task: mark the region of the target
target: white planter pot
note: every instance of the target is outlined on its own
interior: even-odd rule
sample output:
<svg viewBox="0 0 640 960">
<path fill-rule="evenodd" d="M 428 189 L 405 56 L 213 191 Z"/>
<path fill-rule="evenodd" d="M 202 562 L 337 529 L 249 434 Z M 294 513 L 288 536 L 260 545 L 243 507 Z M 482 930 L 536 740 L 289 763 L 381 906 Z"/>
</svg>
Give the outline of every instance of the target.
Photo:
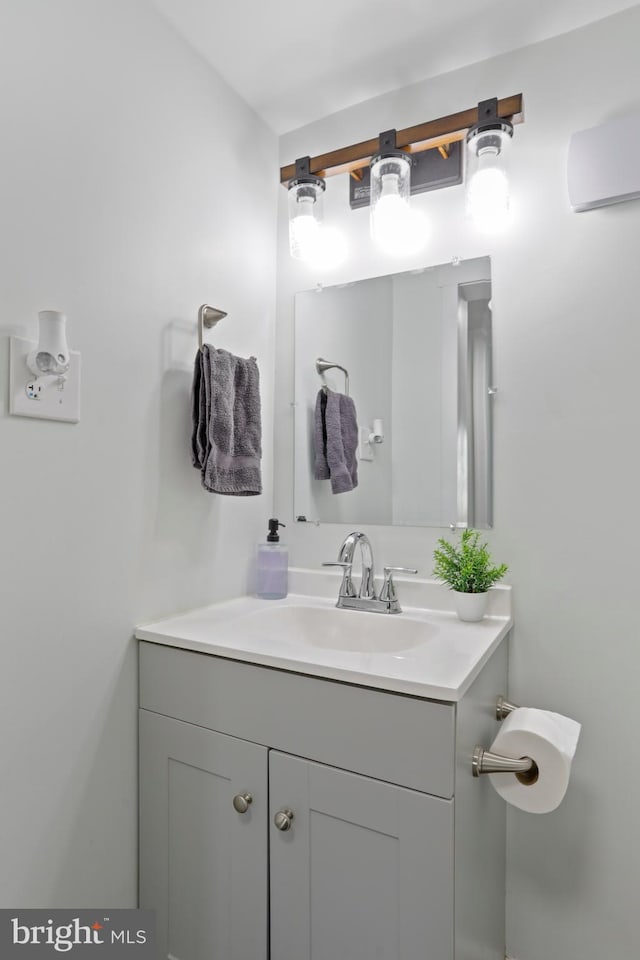
<svg viewBox="0 0 640 960">
<path fill-rule="evenodd" d="M 453 591 L 454 600 L 457 616 L 464 621 L 473 622 L 481 620 L 484 616 L 486 611 L 488 600 L 488 592 L 480 593 L 466 593 Z"/>
</svg>

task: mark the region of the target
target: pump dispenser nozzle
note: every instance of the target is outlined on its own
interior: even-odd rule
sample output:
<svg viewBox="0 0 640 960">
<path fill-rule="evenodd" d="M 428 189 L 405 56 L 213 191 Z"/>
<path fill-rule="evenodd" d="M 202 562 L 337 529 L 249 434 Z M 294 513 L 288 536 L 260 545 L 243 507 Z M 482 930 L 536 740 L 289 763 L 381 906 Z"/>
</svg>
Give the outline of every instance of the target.
<svg viewBox="0 0 640 960">
<path fill-rule="evenodd" d="M 279 542 L 280 536 L 279 538 L 278 529 L 280 527 L 285 527 L 287 526 L 276 518 L 269 519 L 269 532 L 267 538 L 267 542 Z"/>
</svg>

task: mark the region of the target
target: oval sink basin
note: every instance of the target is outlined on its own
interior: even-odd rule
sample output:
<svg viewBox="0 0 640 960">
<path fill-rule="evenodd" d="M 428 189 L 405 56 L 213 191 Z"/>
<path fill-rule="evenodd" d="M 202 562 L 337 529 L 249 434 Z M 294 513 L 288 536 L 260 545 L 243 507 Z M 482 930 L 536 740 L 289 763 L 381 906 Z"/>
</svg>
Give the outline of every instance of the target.
<svg viewBox="0 0 640 960">
<path fill-rule="evenodd" d="M 340 610 L 334 607 L 322 608 L 313 606 L 289 605 L 275 607 L 238 618 L 235 629 L 247 637 L 259 636 L 317 648 L 359 653 L 394 653 L 424 645 L 436 631 L 435 627 L 424 621 L 410 618 L 403 614 L 391 615 L 349 610 Z"/>
</svg>

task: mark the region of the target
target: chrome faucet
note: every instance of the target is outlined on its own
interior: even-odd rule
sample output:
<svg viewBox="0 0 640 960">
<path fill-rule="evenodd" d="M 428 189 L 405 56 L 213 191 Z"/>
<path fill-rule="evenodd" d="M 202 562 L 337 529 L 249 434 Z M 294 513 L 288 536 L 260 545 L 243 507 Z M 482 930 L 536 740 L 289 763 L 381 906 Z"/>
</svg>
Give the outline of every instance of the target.
<svg viewBox="0 0 640 960">
<path fill-rule="evenodd" d="M 372 547 L 368 538 L 363 532 L 355 531 L 347 535 L 340 548 L 338 558 L 338 563 L 348 564 L 349 570 L 352 566 L 356 545 L 360 548 L 362 568 L 360 588 L 358 594 L 358 598 L 371 599 L 376 599 L 374 580 L 374 563 Z"/>
<path fill-rule="evenodd" d="M 339 550 L 337 561 L 323 563 L 323 566 L 337 566 L 342 568 L 343 576 L 338 595 L 337 607 L 342 608 L 366 610 L 370 612 L 391 613 L 401 612 L 392 577 L 393 571 L 417 574 L 416 568 L 384 567 L 385 577 L 380 597 L 376 596 L 373 551 L 368 537 L 363 532 L 353 531 L 344 540 Z M 362 570 L 359 590 L 357 594 L 352 579 L 352 566 L 356 547 L 360 548 Z"/>
</svg>

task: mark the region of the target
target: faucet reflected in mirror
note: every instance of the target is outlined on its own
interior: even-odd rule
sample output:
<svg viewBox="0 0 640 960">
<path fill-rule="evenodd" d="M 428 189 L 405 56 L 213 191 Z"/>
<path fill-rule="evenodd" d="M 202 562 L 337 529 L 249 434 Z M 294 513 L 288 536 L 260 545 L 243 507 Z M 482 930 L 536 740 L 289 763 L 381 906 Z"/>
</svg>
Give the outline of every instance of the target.
<svg viewBox="0 0 640 960">
<path fill-rule="evenodd" d="M 295 370 L 294 515 L 300 520 L 381 525 L 484 528 L 492 526 L 492 407 L 495 391 L 492 378 L 491 264 L 488 256 L 349 283 L 295 294 Z M 321 375 L 326 387 L 339 394 L 345 389 L 345 372 L 349 370 L 350 390 L 357 412 L 359 446 L 355 453 L 358 485 L 334 497 L 331 485 L 314 470 L 315 407 L 318 389 L 318 358 L 337 358 L 340 364 L 323 360 Z M 371 438 L 384 433 L 384 442 L 372 447 Z"/>
<path fill-rule="evenodd" d="M 384 580 L 380 595 L 376 596 L 373 550 L 368 537 L 360 531 L 353 531 L 345 539 L 340 547 L 337 561 L 328 561 L 323 563 L 323 567 L 340 567 L 343 571 L 336 607 L 382 613 L 402 613 L 397 596 L 393 576 L 394 572 L 417 574 L 417 569 L 413 568 L 384 566 Z M 352 578 L 352 567 L 356 548 L 359 548 L 361 559 L 361 581 L 357 595 Z"/>
</svg>

